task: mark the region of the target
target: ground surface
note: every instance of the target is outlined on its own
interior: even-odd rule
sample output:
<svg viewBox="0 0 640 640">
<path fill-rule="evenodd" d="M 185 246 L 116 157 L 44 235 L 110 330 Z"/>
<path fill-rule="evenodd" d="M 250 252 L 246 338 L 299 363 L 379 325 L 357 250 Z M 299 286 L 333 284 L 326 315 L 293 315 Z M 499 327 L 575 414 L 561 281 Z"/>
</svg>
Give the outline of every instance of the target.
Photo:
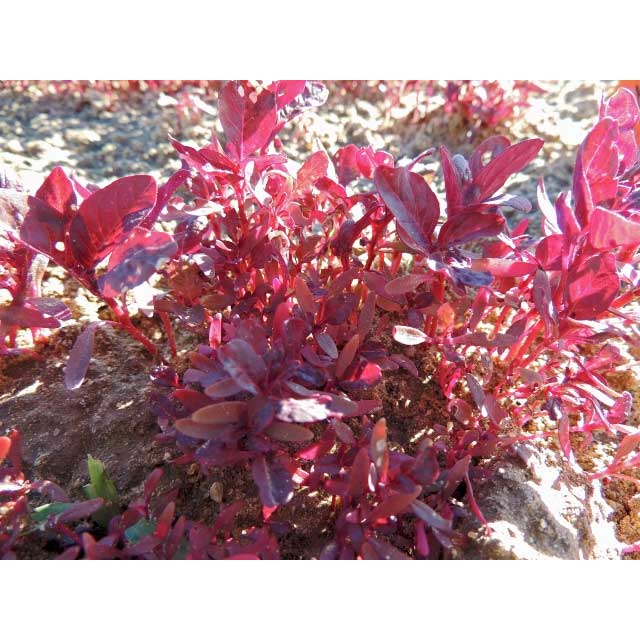
<svg viewBox="0 0 640 640">
<path fill-rule="evenodd" d="M 52 269 L 45 284 L 46 291 L 64 297 L 80 324 L 65 327 L 47 343 L 38 347 L 42 360 L 23 357 L 0 360 L 0 432 L 19 427 L 23 435 L 28 475 L 53 480 L 66 487 L 74 498 L 82 498 L 81 486 L 87 482 L 86 454 L 103 460 L 123 499 L 139 497 L 143 480 L 154 467 L 176 454 L 153 443 L 158 429 L 147 405 L 149 362 L 143 350 L 125 334 L 111 330 L 98 333 L 94 356 L 86 382 L 78 391 L 65 391 L 62 381 L 64 361 L 82 323 L 106 314 L 97 301 Z M 50 96 L 34 90 L 17 93 L 0 89 L 0 164 L 15 169 L 27 184 L 38 186 L 43 174 L 59 163 L 87 181 L 102 185 L 129 173 L 147 173 L 165 179 L 179 164 L 167 139 L 169 133 L 186 143 L 205 144 L 217 120 L 211 113 L 201 113 L 198 122 L 179 122 L 175 106 L 153 94 L 138 95 L 125 100 L 90 92 L 81 95 Z M 640 538 L 640 523 L 634 485 L 617 481 L 604 492 L 606 500 L 581 487 L 546 446 L 534 445 L 532 450 L 498 462 L 497 480 L 480 489 L 478 499 L 490 519 L 498 524 L 494 538 L 485 541 L 479 533 L 468 557 L 617 557 L 620 545 L 613 534 L 627 544 Z M 323 146 L 329 153 L 349 142 L 386 149 L 399 158 L 412 158 L 428 147 L 444 144 L 454 151 L 465 153 L 476 143 L 465 135 L 466 130 L 445 119 L 436 101 L 418 124 L 408 116 L 416 101 L 412 96 L 391 112 L 384 111 L 374 95 L 354 100 L 335 90 L 325 106 L 303 116 L 284 132 L 285 150 L 296 160 Z M 515 192 L 535 199 L 536 182 L 544 165 L 547 189 L 552 197 L 570 186 L 575 150 L 597 118 L 599 93 L 609 87 L 604 83 L 542 83 L 545 95 L 532 98 L 532 105 L 512 127 L 499 130 L 515 140 L 538 135 L 546 140 L 542 154 L 518 177 Z M 219 499 L 211 500 L 212 483 L 223 504 L 247 494 L 250 502 L 238 525 L 243 527 L 259 517 L 259 504 L 249 474 L 235 469 L 219 471 L 207 479 L 194 468 L 183 468 L 167 473 L 164 483 L 181 487 L 179 502 L 186 515 L 209 521 L 219 509 Z M 401 373 L 387 378 L 379 390 L 395 445 L 408 446 L 417 418 L 438 409 L 438 392 Z M 294 513 L 301 526 L 284 537 L 280 548 L 285 558 L 316 557 L 328 537 L 329 506 L 294 498 L 281 517 Z M 160 337 L 160 326 L 145 318 L 141 320 L 148 335 Z M 522 517 L 522 503 L 537 504 L 532 516 Z M 557 472 L 548 483 L 540 469 L 552 467 Z M 200 91 L 201 96 L 215 110 L 215 103 Z M 474 532 L 475 524 L 466 523 L 466 529 Z"/>
</svg>

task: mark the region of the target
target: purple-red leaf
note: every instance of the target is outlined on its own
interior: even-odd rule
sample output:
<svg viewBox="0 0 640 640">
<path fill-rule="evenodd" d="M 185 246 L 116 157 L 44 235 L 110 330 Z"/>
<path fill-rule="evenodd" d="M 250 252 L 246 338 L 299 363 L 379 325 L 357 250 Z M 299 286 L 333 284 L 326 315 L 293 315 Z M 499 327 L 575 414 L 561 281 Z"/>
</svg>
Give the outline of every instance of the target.
<svg viewBox="0 0 640 640">
<path fill-rule="evenodd" d="M 110 256 L 108 271 L 98 279 L 99 285 L 105 296 L 115 298 L 126 291 L 143 283 L 161 268 L 178 250 L 178 246 L 169 234 L 157 231 L 149 230 L 140 227 L 133 230 L 131 235 L 124 243 L 117 246 Z"/>
<path fill-rule="evenodd" d="M 224 424 L 237 423 L 243 421 L 246 415 L 247 403 L 243 401 L 227 401 L 206 406 L 201 408 L 194 412 L 191 418 L 194 422 L 206 424 L 213 424 L 217 425 Z"/>
<path fill-rule="evenodd" d="M 338 350 L 334 340 L 329 333 L 321 333 L 319 332 L 314 334 L 316 341 L 320 347 L 330 358 L 334 359 L 338 358 Z"/>
<path fill-rule="evenodd" d="M 217 355 L 220 362 L 226 371 L 241 388 L 255 394 L 259 393 L 259 383 L 264 379 L 267 371 L 263 359 L 258 355 L 250 344 L 244 340 L 240 339 L 235 339 L 217 349 Z"/>
<path fill-rule="evenodd" d="M 446 533 L 452 533 L 451 524 L 441 516 L 431 507 L 425 503 L 419 500 L 415 500 L 412 504 L 412 509 L 415 515 L 426 523 L 430 528 L 438 529 Z"/>
<path fill-rule="evenodd" d="M 276 96 L 270 90 L 264 89 L 259 93 L 247 83 L 236 81 L 232 81 L 225 84 L 219 94 L 219 118 L 226 137 L 228 150 L 238 161 L 242 161 L 268 143 L 277 124 Z"/>
<path fill-rule="evenodd" d="M 97 321 L 89 324 L 81 333 L 76 340 L 69 356 L 65 370 L 65 387 L 70 390 L 77 389 L 83 383 L 90 362 L 92 353 L 95 331 L 99 328 L 109 323 L 105 321 Z"/>
<path fill-rule="evenodd" d="M 589 241 L 595 250 L 602 250 L 611 249 L 622 246 L 627 246 L 634 247 L 640 245 L 640 224 L 627 219 L 615 212 L 597 206 L 593 211 L 591 215 L 589 227 Z"/>
<path fill-rule="evenodd" d="M 72 214 L 71 207 L 77 205 L 77 197 L 74 189 L 73 184 L 62 168 L 58 166 L 54 168 L 36 192 L 36 197 L 44 202 L 64 216 Z"/>
<path fill-rule="evenodd" d="M 389 453 L 387 441 L 387 427 L 385 418 L 380 418 L 374 426 L 371 437 L 370 446 L 370 455 L 378 473 L 379 479 L 385 483 L 389 464 Z"/>
<path fill-rule="evenodd" d="M 616 263 L 614 254 L 609 253 L 590 257 L 569 272 L 566 289 L 568 304 L 567 312 L 577 319 L 594 319 L 601 313 L 606 311 L 617 295 L 620 287 L 620 281 L 616 269 Z"/>
<path fill-rule="evenodd" d="M 270 460 L 263 456 L 257 456 L 252 463 L 252 473 L 254 481 L 258 487 L 261 502 L 264 506 L 273 507 L 286 504 L 290 500 L 293 495 L 293 483 L 290 472 L 276 459 Z"/>
<path fill-rule="evenodd" d="M 347 491 L 350 496 L 358 497 L 366 493 L 369 488 L 370 468 L 372 467 L 367 450 L 363 448 L 358 451 L 351 468 L 349 483 Z"/>
<path fill-rule="evenodd" d="M 476 201 L 481 202 L 493 196 L 504 184 L 510 176 L 520 171 L 529 164 L 542 148 L 544 141 L 540 139 L 529 139 L 510 146 L 497 155 L 474 176 L 474 185 L 480 189 Z"/>
<path fill-rule="evenodd" d="M 264 433 L 273 439 L 285 442 L 304 442 L 312 440 L 314 436 L 313 432 L 309 429 L 300 425 L 292 423 L 281 422 L 275 421 L 265 431 Z"/>
<path fill-rule="evenodd" d="M 440 230 L 438 236 L 438 244 L 441 246 L 461 244 L 475 240 L 482 237 L 490 237 L 498 235 L 503 230 L 505 222 L 504 218 L 498 214 L 467 214 L 447 221 Z"/>
<path fill-rule="evenodd" d="M 336 368 L 335 373 L 337 378 L 341 378 L 353 360 L 357 352 L 360 342 L 360 338 L 358 334 L 354 334 L 342 349 L 336 363 Z"/>
<path fill-rule="evenodd" d="M 122 178 L 92 194 L 82 203 L 76 216 L 72 219 L 69 229 L 70 249 L 77 260 L 84 268 L 93 268 L 143 220 L 147 213 L 151 211 L 156 201 L 157 191 L 155 180 L 151 176 L 143 175 L 135 175 Z"/>
<path fill-rule="evenodd" d="M 535 272 L 537 268 L 537 264 L 533 263 L 514 260 L 503 258 L 483 258 L 470 261 L 472 268 L 479 271 L 485 271 L 497 277 L 519 277 L 531 274 Z"/>
<path fill-rule="evenodd" d="M 440 212 L 438 199 L 425 180 L 419 175 L 403 168 L 378 167 L 374 174 L 374 183 L 386 205 L 404 231 L 403 240 L 408 246 L 427 255 L 431 248 L 433 233 L 437 224 Z"/>
<path fill-rule="evenodd" d="M 387 293 L 391 295 L 400 295 L 415 291 L 423 283 L 428 281 L 433 277 L 429 274 L 410 274 L 401 276 L 387 283 L 384 288 Z"/>
<path fill-rule="evenodd" d="M 422 490 L 421 486 L 417 485 L 411 493 L 397 493 L 387 498 L 377 505 L 368 517 L 369 522 L 374 522 L 379 519 L 391 517 L 396 515 L 408 509 L 420 494 Z"/>
</svg>

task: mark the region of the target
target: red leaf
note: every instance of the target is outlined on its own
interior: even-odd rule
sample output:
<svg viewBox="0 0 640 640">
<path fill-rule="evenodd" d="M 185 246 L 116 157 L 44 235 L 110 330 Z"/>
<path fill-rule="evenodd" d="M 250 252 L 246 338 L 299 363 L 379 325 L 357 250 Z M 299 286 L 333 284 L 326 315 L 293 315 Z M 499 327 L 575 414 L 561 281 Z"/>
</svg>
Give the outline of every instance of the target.
<svg viewBox="0 0 640 640">
<path fill-rule="evenodd" d="M 342 417 L 346 415 L 352 415 L 352 411 L 357 410 L 357 404 L 345 398 L 328 394 L 324 394 L 318 397 L 298 399 L 294 398 L 287 398 L 279 400 L 276 413 L 276 417 L 286 422 L 301 422 L 306 423 L 324 420 L 330 417 Z"/>
<path fill-rule="evenodd" d="M 39 199 L 20 193 L 10 198 L 0 191 L 0 216 L 18 213 L 24 220 L 20 230 L 20 238 L 28 245 L 63 266 L 68 266 L 73 260 L 68 251 L 65 251 L 65 243 L 66 235 L 71 219 L 68 215 L 63 215 Z"/>
<path fill-rule="evenodd" d="M 545 325 L 546 335 L 549 336 L 553 334 L 557 321 L 557 313 L 554 305 L 548 276 L 544 270 L 538 270 L 534 278 L 532 290 L 532 296 L 535 307 L 542 318 Z"/>
<path fill-rule="evenodd" d="M 510 176 L 520 171 L 529 164 L 542 148 L 544 141 L 540 139 L 530 139 L 510 146 L 496 156 L 474 176 L 474 185 L 480 190 L 475 200 L 481 202 L 491 197 L 502 187 Z"/>
<path fill-rule="evenodd" d="M 299 193 L 310 192 L 316 180 L 327 176 L 330 161 L 328 156 L 324 151 L 320 150 L 309 156 L 298 171 L 296 178 L 296 188 Z"/>
<path fill-rule="evenodd" d="M 443 145 L 440 149 L 441 165 L 444 177 L 447 207 L 447 213 L 449 216 L 454 215 L 457 207 L 461 204 L 462 196 L 461 184 L 459 178 L 448 150 Z"/>
<path fill-rule="evenodd" d="M 313 439 L 314 435 L 311 430 L 298 424 L 282 422 L 273 422 L 265 431 L 266 434 L 273 439 L 285 442 L 305 442 Z"/>
<path fill-rule="evenodd" d="M 326 333 L 319 333 L 314 334 L 316 341 L 321 348 L 330 358 L 334 359 L 338 358 L 338 352 L 337 347 L 333 339 L 330 334 Z"/>
<path fill-rule="evenodd" d="M 601 313 L 607 310 L 617 295 L 620 287 L 620 281 L 616 271 L 615 256 L 609 253 L 590 257 L 569 272 L 567 283 L 568 312 L 576 319 L 594 319 Z"/>
<path fill-rule="evenodd" d="M 403 238 L 404 242 L 413 249 L 426 254 L 430 252 L 432 241 L 432 235 L 437 224 L 440 212 L 438 199 L 425 180 L 417 174 L 409 171 L 405 168 L 378 167 L 374 174 L 374 183 L 384 202 L 406 234 Z"/>
<path fill-rule="evenodd" d="M 9 451 L 11 447 L 11 440 L 5 436 L 0 436 L 0 465 L 7 456 Z"/>
<path fill-rule="evenodd" d="M 429 527 L 440 530 L 446 533 L 452 533 L 452 529 L 450 523 L 441 516 L 431 507 L 425 503 L 419 500 L 415 500 L 412 505 L 412 509 L 415 515 L 425 522 Z"/>
<path fill-rule="evenodd" d="M 542 239 L 538 244 L 535 252 L 536 258 L 542 268 L 547 271 L 560 271 L 562 268 L 562 258 L 565 241 L 565 236 L 562 234 L 553 234 Z"/>
<path fill-rule="evenodd" d="M 361 550 L 362 558 L 366 560 L 410 560 L 411 558 L 389 543 L 385 541 L 372 537 L 371 537 L 362 545 Z"/>
<path fill-rule="evenodd" d="M 263 359 L 258 355 L 250 344 L 244 340 L 240 339 L 235 339 L 224 345 L 218 348 L 217 353 L 218 359 L 226 371 L 241 388 L 254 394 L 258 394 L 260 390 L 258 385 L 265 378 L 267 371 Z"/>
<path fill-rule="evenodd" d="M 366 297 L 358 318 L 358 333 L 363 341 L 372 327 L 375 315 L 376 301 L 376 293 L 372 291 L 369 291 Z"/>
<path fill-rule="evenodd" d="M 570 439 L 569 420 L 567 416 L 562 416 L 558 423 L 558 437 L 560 446 L 563 453 L 568 460 L 572 461 L 572 451 Z"/>
<path fill-rule="evenodd" d="M 353 360 L 357 352 L 360 342 L 360 338 L 358 334 L 355 334 L 346 344 L 343 348 L 337 360 L 335 373 L 337 378 L 341 378 Z"/>
<path fill-rule="evenodd" d="M 278 110 L 282 109 L 290 103 L 304 91 L 306 83 L 306 80 L 281 80 L 273 82 L 269 87 L 269 90 L 275 95 L 276 101 L 276 105 Z"/>
<path fill-rule="evenodd" d="M 425 282 L 427 282 L 433 277 L 429 274 L 409 274 L 395 279 L 387 283 L 384 288 L 387 293 L 391 295 L 400 295 L 415 291 L 419 286 Z"/>
<path fill-rule="evenodd" d="M 380 481 L 385 482 L 389 465 L 389 454 L 387 442 L 387 427 L 385 418 L 380 418 L 374 426 L 371 437 L 370 446 L 370 456 L 377 470 Z"/>
<path fill-rule="evenodd" d="M 304 312 L 314 315 L 316 311 L 316 305 L 314 297 L 305 281 L 301 276 L 297 276 L 294 280 L 293 285 L 294 291 L 300 307 Z"/>
<path fill-rule="evenodd" d="M 409 508 L 421 492 L 423 488 L 418 484 L 412 493 L 397 493 L 387 498 L 377 505 L 368 517 L 369 522 L 374 522 L 379 519 L 387 518 L 398 514 Z"/>
<path fill-rule="evenodd" d="M 480 259 L 475 259 L 471 261 L 471 268 L 480 271 L 485 271 L 497 277 L 520 277 L 534 273 L 537 269 L 537 265 L 532 263 L 501 258 L 482 258 Z"/>
<path fill-rule="evenodd" d="M 600 207 L 596 207 L 591 214 L 589 228 L 589 242 L 595 249 L 600 250 L 612 249 L 621 246 L 627 246 L 634 247 L 640 245 L 640 224 L 627 219 L 615 212 Z"/>
<path fill-rule="evenodd" d="M 211 398 L 216 399 L 228 397 L 240 393 L 244 389 L 231 378 L 226 378 L 212 384 L 205 389 L 205 394 Z"/>
<path fill-rule="evenodd" d="M 39 188 L 35 196 L 66 217 L 73 214 L 70 207 L 77 204 L 77 197 L 72 182 L 61 167 L 57 166 L 51 172 Z"/>
<path fill-rule="evenodd" d="M 219 118 L 226 137 L 228 150 L 238 161 L 242 161 L 254 152 L 262 148 L 268 143 L 277 124 L 276 97 L 271 91 L 264 89 L 259 93 L 247 83 L 238 81 L 232 81 L 225 84 L 219 94 Z"/>
<path fill-rule="evenodd" d="M 199 409 L 192 414 L 191 420 L 198 423 L 208 424 L 223 425 L 242 422 L 246 415 L 247 403 L 243 401 L 227 401 L 206 406 Z"/>
<path fill-rule="evenodd" d="M 619 160 L 617 150 L 614 145 L 617 128 L 615 121 L 609 118 L 604 118 L 597 123 L 587 136 L 580 147 L 576 159 L 574 171 L 572 191 L 575 203 L 575 214 L 578 222 L 584 228 L 589 222 L 589 218 L 594 206 L 601 202 L 601 198 L 594 197 L 593 188 L 597 182 L 607 178 L 611 181 L 617 172 Z M 611 195 L 615 195 L 615 180 L 609 183 L 614 190 Z"/>
<path fill-rule="evenodd" d="M 358 451 L 351 468 L 349 484 L 347 491 L 349 496 L 358 497 L 366 493 L 369 488 L 370 467 L 372 466 L 366 449 L 363 448 Z"/>
<path fill-rule="evenodd" d="M 157 191 L 155 180 L 151 176 L 143 175 L 135 175 L 122 178 L 93 193 L 81 204 L 77 215 L 72 219 L 69 230 L 70 249 L 80 264 L 86 268 L 92 268 L 99 262 L 137 226 L 142 222 L 146 214 L 151 211 L 156 201 Z"/>
<path fill-rule="evenodd" d="M 53 317 L 46 317 L 40 310 L 25 306 L 11 305 L 4 307 L 0 307 L 0 322 L 4 323 L 8 326 L 13 326 L 25 328 L 56 328 L 60 326 L 60 321 Z"/>
<path fill-rule="evenodd" d="M 70 353 L 65 370 L 65 387 L 70 390 L 77 389 L 82 383 L 91 360 L 95 330 L 109 323 L 105 321 L 98 321 L 88 324 L 78 337 Z"/>
<path fill-rule="evenodd" d="M 233 431 L 236 425 L 225 423 L 209 423 L 211 424 L 196 422 L 189 418 L 178 419 L 174 424 L 175 428 L 182 433 L 190 437 L 206 440 L 211 440 L 225 436 L 229 434 L 230 430 Z"/>
<path fill-rule="evenodd" d="M 633 451 L 640 443 L 640 432 L 629 434 L 624 437 L 618 446 L 614 459 L 612 462 L 611 466 L 620 461 Z"/>
<path fill-rule="evenodd" d="M 252 473 L 254 481 L 258 487 L 260 498 L 263 505 L 272 507 L 285 504 L 293 497 L 293 482 L 290 474 L 277 459 L 269 460 L 264 456 L 260 455 L 255 458 L 252 463 Z"/>
<path fill-rule="evenodd" d="M 503 230 L 505 222 L 504 218 L 498 214 L 469 214 L 448 220 L 441 228 L 438 235 L 438 244 L 441 246 L 456 244 L 462 244 L 483 237 L 490 237 L 498 235 Z"/>
<path fill-rule="evenodd" d="M 115 248 L 109 259 L 108 272 L 98 279 L 100 288 L 105 296 L 114 298 L 146 281 L 164 265 L 178 251 L 178 246 L 169 234 L 157 231 L 149 230 L 140 227 L 135 229 L 126 241 Z"/>
<path fill-rule="evenodd" d="M 57 522 L 62 523 L 84 519 L 88 517 L 104 506 L 104 500 L 101 498 L 94 499 L 76 503 L 71 507 L 56 517 Z"/>
</svg>

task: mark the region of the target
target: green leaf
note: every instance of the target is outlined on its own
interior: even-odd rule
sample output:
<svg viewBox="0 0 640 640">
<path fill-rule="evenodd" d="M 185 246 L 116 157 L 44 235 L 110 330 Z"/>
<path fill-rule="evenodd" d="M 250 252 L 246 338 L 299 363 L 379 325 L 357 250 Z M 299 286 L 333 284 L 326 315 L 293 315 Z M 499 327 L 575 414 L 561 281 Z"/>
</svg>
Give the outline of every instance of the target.
<svg viewBox="0 0 640 640">
<path fill-rule="evenodd" d="M 133 525 L 125 530 L 125 536 L 128 541 L 134 544 L 138 542 L 145 537 L 154 533 L 156 526 L 155 524 L 146 519 L 142 518 Z"/>
<path fill-rule="evenodd" d="M 118 494 L 115 485 L 108 476 L 102 462 L 88 455 L 87 465 L 90 479 L 90 485 L 85 485 L 85 491 L 89 498 L 101 497 L 107 502 L 116 502 L 118 499 Z"/>
<path fill-rule="evenodd" d="M 39 506 L 34 509 L 32 513 L 32 519 L 36 524 L 40 524 L 46 521 L 51 516 L 59 515 L 74 505 L 73 503 L 68 503 L 61 502 L 57 503 L 52 503 Z"/>
</svg>

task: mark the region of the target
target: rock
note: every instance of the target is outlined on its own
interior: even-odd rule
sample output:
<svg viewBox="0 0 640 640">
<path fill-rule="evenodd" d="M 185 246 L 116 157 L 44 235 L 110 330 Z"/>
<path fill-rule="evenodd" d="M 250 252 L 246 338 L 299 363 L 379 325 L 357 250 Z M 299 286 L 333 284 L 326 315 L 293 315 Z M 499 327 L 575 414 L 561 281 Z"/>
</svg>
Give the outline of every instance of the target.
<svg viewBox="0 0 640 640">
<path fill-rule="evenodd" d="M 101 140 L 101 136 L 96 131 L 86 128 L 81 129 L 67 129 L 65 132 L 65 137 L 68 143 L 86 145 L 98 142 Z"/>
<path fill-rule="evenodd" d="M 469 543 L 462 556 L 466 559 L 613 559 L 620 558 L 623 545 L 616 539 L 613 519 L 613 510 L 603 498 L 600 482 L 592 482 L 544 443 L 535 444 L 523 443 L 515 446 L 513 453 L 495 461 L 493 465 L 493 476 L 475 489 L 475 498 L 491 529 L 489 533 L 473 518 L 463 526 L 469 537 Z"/>
<path fill-rule="evenodd" d="M 221 503 L 223 499 L 224 489 L 222 483 L 217 481 L 212 483 L 209 493 L 210 497 L 213 501 L 217 503 Z"/>
<path fill-rule="evenodd" d="M 47 153 L 51 149 L 51 145 L 44 141 L 40 140 L 32 140 L 27 142 L 25 146 L 26 152 L 30 155 L 34 156 L 38 156 Z"/>
<path fill-rule="evenodd" d="M 13 139 L 8 141 L 6 145 L 7 150 L 12 153 L 16 154 L 20 154 L 24 153 L 24 148 L 21 143 L 18 139 Z"/>
</svg>

